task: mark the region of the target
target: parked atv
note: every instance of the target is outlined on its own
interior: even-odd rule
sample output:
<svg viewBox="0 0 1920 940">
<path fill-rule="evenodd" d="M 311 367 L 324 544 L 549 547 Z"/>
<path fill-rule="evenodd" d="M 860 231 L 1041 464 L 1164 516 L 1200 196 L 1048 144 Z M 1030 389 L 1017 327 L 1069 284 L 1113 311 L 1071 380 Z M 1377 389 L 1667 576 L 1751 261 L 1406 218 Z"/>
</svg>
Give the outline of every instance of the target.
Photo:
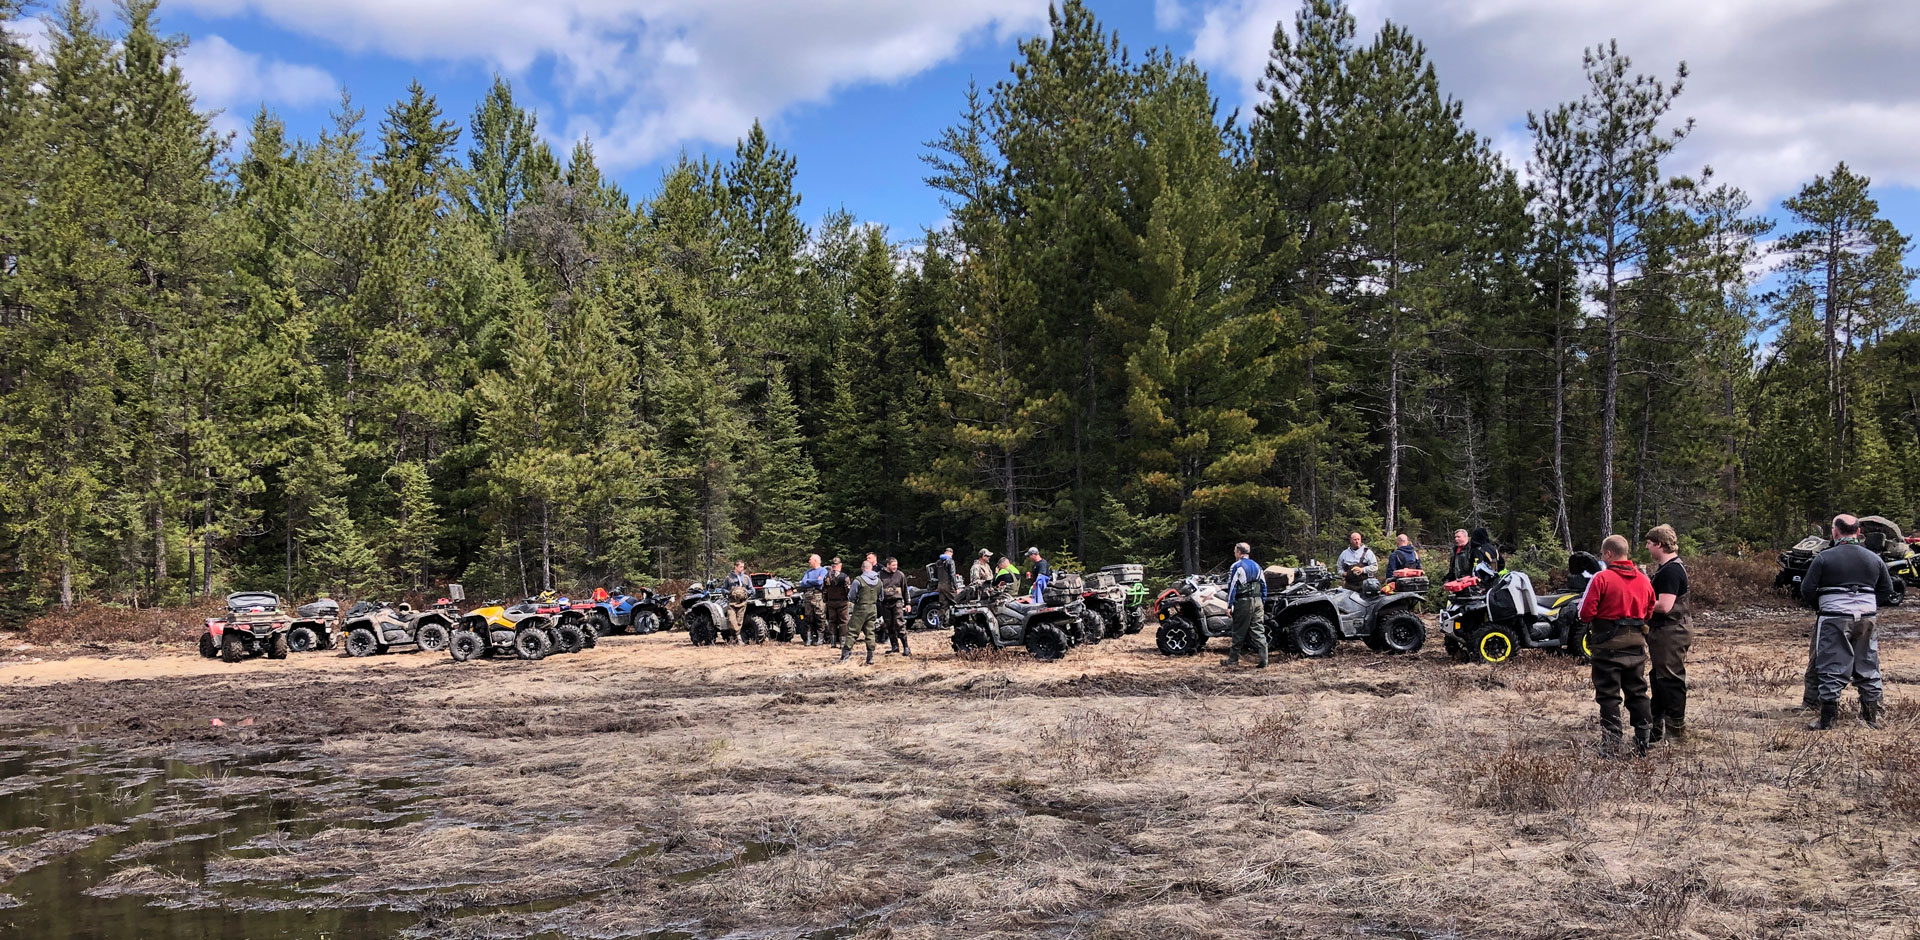
<svg viewBox="0 0 1920 940">
<path fill-rule="evenodd" d="M 727 597 L 720 585 L 709 586 L 695 581 L 680 597 L 680 619 L 685 623 L 690 640 L 694 646 L 711 646 L 718 640 L 733 641 L 735 636 L 727 617 Z"/>
<path fill-rule="evenodd" d="M 623 588 L 615 588 L 610 597 L 593 603 L 593 610 L 588 616 L 589 626 L 600 636 L 618 633 L 650 634 L 669 627 L 674 621 L 673 598 L 644 588 L 637 595 L 628 595 Z"/>
<path fill-rule="evenodd" d="M 910 629 L 942 630 L 946 625 L 945 616 L 938 591 L 910 586 L 903 616 L 904 627 Z M 934 566 L 928 565 L 927 569 L 931 582 Z"/>
<path fill-rule="evenodd" d="M 1209 638 L 1231 637 L 1233 633 L 1231 612 L 1228 602 L 1228 587 L 1225 577 L 1190 575 L 1160 593 L 1155 601 L 1154 612 L 1159 625 L 1156 635 L 1156 646 L 1162 654 L 1172 656 L 1196 655 L 1204 649 Z"/>
<path fill-rule="evenodd" d="M 1146 592 L 1143 567 L 1138 564 L 1105 566 L 1086 578 L 1085 605 L 1090 616 L 1098 620 L 1105 638 L 1116 638 L 1123 635 L 1137 633 L 1144 628 Z"/>
<path fill-rule="evenodd" d="M 363 657 L 386 652 L 393 646 L 412 645 L 423 651 L 435 652 L 449 648 L 453 631 L 461 617 L 454 603 L 465 597 L 461 585 L 449 585 L 449 596 L 441 598 L 433 608 L 416 612 L 407 604 L 395 606 L 383 602 L 363 601 L 356 603 L 348 612 L 344 621 L 346 651 L 352 656 Z"/>
<path fill-rule="evenodd" d="M 1027 595 L 1011 597 L 994 593 L 983 600 L 971 597 L 964 603 L 957 598 L 952 617 L 953 628 L 952 645 L 956 652 L 1024 646 L 1036 660 L 1048 661 L 1059 660 L 1090 631 L 1084 619 L 1085 608 L 1077 596 L 1065 603 L 1054 603 L 1052 598 L 1043 595 L 1043 601 L 1036 603 Z"/>
<path fill-rule="evenodd" d="M 534 602 L 525 602 L 505 607 L 498 601 L 491 601 L 481 607 L 462 616 L 449 641 L 449 652 L 454 661 L 463 662 L 482 656 L 514 655 L 522 659 L 540 660 L 550 653 L 553 644 L 548 629 L 552 625 L 548 617 L 539 613 Z"/>
<path fill-rule="evenodd" d="M 338 602 L 330 598 L 321 598 L 296 609 L 296 616 L 289 629 L 288 638 L 290 651 L 296 653 L 333 649 L 340 632 L 340 618 Z"/>
<path fill-rule="evenodd" d="M 1882 516 L 1860 517 L 1861 544 L 1876 553 L 1888 566 L 1893 582 L 1895 597 L 1892 603 L 1897 606 L 1903 600 L 1906 588 L 1920 584 L 1920 555 L 1915 554 L 1915 545 L 1920 543 L 1920 537 L 1906 537 L 1897 524 Z M 1800 597 L 1800 584 L 1815 555 L 1829 548 L 1833 543 L 1823 535 L 1812 534 L 1778 556 L 1780 568 L 1773 585 L 1776 589 L 1795 599 Z"/>
<path fill-rule="evenodd" d="M 751 576 L 754 587 L 749 597 L 739 640 L 744 643 L 763 643 L 770 639 L 780 642 L 789 642 L 799 633 L 805 611 L 797 590 L 792 582 L 769 573 L 756 573 Z"/>
<path fill-rule="evenodd" d="M 576 653 L 583 649 L 595 646 L 598 639 L 586 622 L 591 604 L 575 605 L 569 598 L 552 591 L 546 591 L 527 601 L 537 613 L 547 618 L 549 637 L 552 644 L 552 653 Z"/>
<path fill-rule="evenodd" d="M 1576 552 L 1569 558 L 1568 581 L 1560 591 L 1544 595 L 1536 594 L 1529 576 L 1522 572 L 1497 572 L 1482 561 L 1473 576 L 1446 583 L 1450 598 L 1440 613 L 1440 626 L 1448 654 L 1457 661 L 1497 663 L 1507 661 L 1520 649 L 1533 648 L 1591 656 L 1585 625 L 1579 619 L 1580 601 L 1591 578 L 1604 568 L 1598 558 L 1587 552 Z"/>
<path fill-rule="evenodd" d="M 227 617 L 205 619 L 198 647 L 201 655 L 208 658 L 219 657 L 225 662 L 234 663 L 250 656 L 265 655 L 272 659 L 284 659 L 290 651 L 289 634 L 294 619 L 281 612 L 281 599 L 272 592 L 235 592 L 227 596 Z"/>
</svg>

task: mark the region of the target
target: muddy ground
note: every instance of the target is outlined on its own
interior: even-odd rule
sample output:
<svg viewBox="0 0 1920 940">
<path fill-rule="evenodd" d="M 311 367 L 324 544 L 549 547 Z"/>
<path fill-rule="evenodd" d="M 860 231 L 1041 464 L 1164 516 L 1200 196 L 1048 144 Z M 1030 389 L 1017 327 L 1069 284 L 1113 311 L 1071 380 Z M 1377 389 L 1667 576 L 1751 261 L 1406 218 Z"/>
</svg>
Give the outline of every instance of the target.
<svg viewBox="0 0 1920 940">
<path fill-rule="evenodd" d="M 1 936 L 44 936 L 50 891 L 116 899 L 159 921 L 196 910 L 291 910 L 327 920 L 326 936 L 529 937 L 1326 937 L 1920 937 L 1920 610 L 1882 618 L 1892 722 L 1876 733 L 1848 714 L 1840 731 L 1810 735 L 1797 713 L 1807 617 L 1796 610 L 1754 609 L 1697 618 L 1690 741 L 1641 760 L 1601 761 L 1589 753 L 1597 732 L 1586 673 L 1566 658 L 1531 653 L 1500 667 L 1452 665 L 1434 644 L 1416 657 L 1380 657 L 1352 644 L 1328 661 L 1279 660 L 1266 671 L 1220 669 L 1218 652 L 1172 661 L 1154 651 L 1149 631 L 1039 664 L 1022 655 L 957 658 L 936 636 L 916 635 L 916 655 L 862 668 L 800 645 L 695 649 L 679 633 L 605 639 L 597 649 L 538 662 L 453 663 L 443 655 L 401 654 L 356 661 L 328 653 L 227 665 L 180 650 L 136 657 L 72 656 L 0 665 L 0 726 L 15 734 L 13 792 L 61 805 L 60 779 L 103 761 L 149 787 L 194 776 L 191 800 L 162 791 L 146 815 L 100 813 L 0 835 Z M 235 805 L 269 818 L 182 859 L 157 849 Z M 45 866 L 96 843 L 87 822 L 124 830 L 68 878 L 91 883 L 50 887 Z M 140 778 L 140 766 L 217 768 Z"/>
</svg>

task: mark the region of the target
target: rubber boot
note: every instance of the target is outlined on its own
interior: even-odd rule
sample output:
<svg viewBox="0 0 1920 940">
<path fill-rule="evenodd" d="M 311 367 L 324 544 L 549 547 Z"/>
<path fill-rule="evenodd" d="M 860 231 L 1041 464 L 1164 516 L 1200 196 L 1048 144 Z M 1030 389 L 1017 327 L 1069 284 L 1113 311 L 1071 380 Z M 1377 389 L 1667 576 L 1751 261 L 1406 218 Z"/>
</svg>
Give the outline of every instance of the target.
<svg viewBox="0 0 1920 940">
<path fill-rule="evenodd" d="M 889 634 L 889 645 L 888 654 L 897 654 L 900 650 L 900 639 L 898 635 Z"/>
<path fill-rule="evenodd" d="M 1644 757 L 1648 754 L 1652 741 L 1653 727 L 1635 728 L 1635 744 L 1637 756 Z"/>
<path fill-rule="evenodd" d="M 908 637 L 904 632 L 900 638 L 901 654 L 910 658 L 911 652 Z"/>
<path fill-rule="evenodd" d="M 1880 723 L 1883 716 L 1883 704 L 1877 701 L 1871 702 L 1862 700 L 1861 705 L 1861 719 L 1870 728 L 1877 730 L 1881 727 Z"/>
<path fill-rule="evenodd" d="M 1261 669 L 1267 668 L 1269 661 L 1269 656 L 1267 652 L 1263 650 L 1255 667 Z"/>
<path fill-rule="evenodd" d="M 1686 738 L 1686 727 L 1684 719 L 1669 716 L 1665 722 L 1665 735 L 1669 743 L 1677 745 L 1684 742 Z"/>
<path fill-rule="evenodd" d="M 1239 655 L 1237 651 L 1224 658 L 1220 665 L 1223 667 L 1229 667 L 1236 666 L 1239 662 Z"/>
<path fill-rule="evenodd" d="M 1651 724 L 1643 733 L 1648 744 L 1659 743 L 1665 738 L 1665 722 L 1663 718 L 1656 717 Z"/>
<path fill-rule="evenodd" d="M 852 655 L 852 651 L 850 647 L 844 647 L 840 650 L 841 654 L 838 663 L 844 664 L 849 661 Z"/>
<path fill-rule="evenodd" d="M 870 666 L 874 664 L 874 649 L 870 647 L 866 652 L 865 665 Z"/>
<path fill-rule="evenodd" d="M 1819 704 L 1819 713 L 1816 719 L 1805 727 L 1807 731 L 1823 731 L 1832 729 L 1838 716 L 1838 703 L 1824 701 Z"/>
</svg>

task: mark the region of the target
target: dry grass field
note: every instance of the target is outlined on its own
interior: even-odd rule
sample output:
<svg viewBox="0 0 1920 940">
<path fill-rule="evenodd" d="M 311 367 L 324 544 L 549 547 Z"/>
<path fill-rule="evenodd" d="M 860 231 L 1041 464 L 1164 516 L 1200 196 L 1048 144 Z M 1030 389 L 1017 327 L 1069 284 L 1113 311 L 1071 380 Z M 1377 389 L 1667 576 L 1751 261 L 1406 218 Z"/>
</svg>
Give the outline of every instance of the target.
<svg viewBox="0 0 1920 940">
<path fill-rule="evenodd" d="M 916 636 L 918 656 L 861 668 L 800 645 L 693 649 L 681 633 L 604 640 L 598 649 L 538 662 L 453 663 L 440 655 L 393 655 L 357 661 L 326 653 L 227 666 L 172 649 L 136 660 L 84 656 L 0 666 L 0 724 L 58 728 L 143 751 L 270 748 L 303 752 L 348 777 L 414 790 L 416 818 L 387 828 L 321 828 L 282 837 L 268 851 L 209 856 L 201 880 L 128 864 L 94 889 L 175 904 L 212 903 L 203 885 L 283 886 L 239 897 L 321 906 L 400 908 L 429 937 L 1045 937 L 1920 938 L 1920 618 L 1897 610 L 1882 619 L 1891 722 L 1870 732 L 1849 711 L 1839 731 L 1810 735 L 1797 712 L 1807 616 L 1791 609 L 1758 608 L 1697 617 L 1691 740 L 1642 760 L 1600 761 L 1586 671 L 1564 658 L 1531 653 L 1501 667 L 1452 665 L 1433 644 L 1416 657 L 1380 657 L 1351 644 L 1326 661 L 1277 660 L 1267 671 L 1219 669 L 1219 653 L 1172 661 L 1153 651 L 1151 630 L 1042 664 L 1018 654 L 961 659 L 930 634 Z"/>
</svg>

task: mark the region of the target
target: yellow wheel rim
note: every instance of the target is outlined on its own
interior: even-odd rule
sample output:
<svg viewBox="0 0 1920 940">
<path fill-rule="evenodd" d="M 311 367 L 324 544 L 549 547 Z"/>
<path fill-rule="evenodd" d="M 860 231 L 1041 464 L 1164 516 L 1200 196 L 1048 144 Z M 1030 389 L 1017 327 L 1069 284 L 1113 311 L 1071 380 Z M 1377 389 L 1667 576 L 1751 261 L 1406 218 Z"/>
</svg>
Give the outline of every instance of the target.
<svg viewBox="0 0 1920 940">
<path fill-rule="evenodd" d="M 1489 632 L 1483 636 L 1479 644 L 1479 651 L 1482 658 L 1488 662 L 1496 663 L 1504 661 L 1510 657 L 1513 651 L 1513 644 L 1505 634 L 1498 632 Z"/>
<path fill-rule="evenodd" d="M 1591 656 L 1590 634 L 1582 634 L 1582 651 L 1584 655 Z"/>
</svg>

